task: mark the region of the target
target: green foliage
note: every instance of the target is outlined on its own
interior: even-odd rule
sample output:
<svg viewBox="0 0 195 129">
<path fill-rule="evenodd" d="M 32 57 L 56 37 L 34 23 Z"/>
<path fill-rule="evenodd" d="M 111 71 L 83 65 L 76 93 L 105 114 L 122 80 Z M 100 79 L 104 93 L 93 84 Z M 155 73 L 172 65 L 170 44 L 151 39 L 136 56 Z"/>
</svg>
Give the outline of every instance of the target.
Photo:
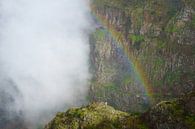
<svg viewBox="0 0 195 129">
<path fill-rule="evenodd" d="M 94 36 L 97 38 L 95 39 L 103 40 L 105 36 L 105 32 L 101 29 L 97 29 L 94 34 Z"/>
<path fill-rule="evenodd" d="M 167 47 L 165 46 L 168 44 L 165 43 L 166 39 L 156 38 L 158 39 L 155 39 L 154 43 L 156 43 L 157 47 L 156 45 L 157 49 L 157 50 L 161 50 Z M 164 40 L 165 40 L 165 41 L 164 42 Z"/>
<path fill-rule="evenodd" d="M 156 95 L 154 98 L 158 100 L 162 100 L 164 98 L 174 97 L 174 95 L 179 94 L 180 90 L 184 89 L 188 90 L 188 87 L 184 88 L 185 85 L 183 85 L 195 80 L 194 72 L 192 64 L 193 60 L 195 52 L 194 45 L 185 47 L 189 41 L 193 41 L 193 33 L 195 29 L 195 16 L 193 12 L 186 12 L 190 13 L 189 17 L 184 13 L 186 9 L 193 9 L 190 7 L 194 7 L 195 3 L 194 0 L 136 0 L 93 0 L 97 2 L 95 5 L 102 16 L 109 16 L 107 20 L 111 23 L 116 23 L 118 33 L 123 34 L 123 35 L 119 37 L 124 37 L 124 40 L 119 40 L 123 46 L 123 41 L 127 41 L 123 47 L 125 48 L 129 48 L 131 54 L 135 59 L 141 61 L 141 66 L 149 81 L 154 89 Z M 117 87 L 114 83 L 102 84 L 96 87 L 105 87 L 100 90 L 96 90 L 96 96 L 100 97 L 101 100 L 108 100 L 112 101 L 114 106 L 119 107 L 126 110 L 129 110 L 130 105 L 119 106 L 124 103 L 122 96 L 128 96 L 125 98 L 130 98 L 132 94 L 129 87 L 133 87 L 136 86 L 135 78 L 134 80 L 129 77 L 122 79 L 117 81 Z M 106 43 L 106 34 L 101 30 L 97 30 L 96 35 L 98 40 L 104 43 L 104 40 Z M 106 71 L 97 71 L 105 75 L 105 78 L 111 75 Z M 172 86 L 176 86 L 177 92 L 173 95 Z M 183 71 L 186 72 L 186 79 L 180 78 L 183 77 Z M 120 104 L 118 102 L 114 102 L 116 98 L 122 101 Z M 112 48 L 112 53 L 115 53 L 116 48 Z M 114 59 L 109 59 L 111 66 Z M 187 19 L 183 18 L 185 15 L 189 18 Z M 113 76 L 116 77 L 121 76 L 117 74 Z M 181 66 L 180 70 L 176 68 L 179 67 Z M 191 47 L 189 51 L 187 47 Z M 192 74 L 186 70 L 187 68 Z M 168 94 L 163 92 L 168 91 Z M 118 66 L 114 68 L 116 70 Z M 97 6 L 96 6 L 98 2 L 98 8 Z M 103 64 L 106 68 L 107 66 Z M 119 62 L 122 64 L 123 62 Z M 128 91 L 124 91 L 127 89 Z"/>
<path fill-rule="evenodd" d="M 195 129 L 195 115 L 194 114 L 190 114 L 192 115 L 186 116 L 185 121 L 188 126 L 189 124 L 190 129 Z"/>
<path fill-rule="evenodd" d="M 54 119 L 44 128 L 47 129 L 101 129 L 149 129 L 149 125 L 150 127 L 154 126 L 158 127 L 158 125 L 166 125 L 167 128 L 174 128 L 179 126 L 177 125 L 181 125 L 181 129 L 183 127 L 187 127 L 190 129 L 194 129 L 195 125 L 195 115 L 193 114 L 188 114 L 190 113 L 187 109 L 185 105 L 190 101 L 193 101 L 193 97 L 195 96 L 194 92 L 193 92 L 181 98 L 170 101 L 164 101 L 156 105 L 148 110 L 147 113 L 141 114 L 138 113 L 130 114 L 120 111 L 114 109 L 113 107 L 109 106 L 105 103 L 93 103 L 87 106 L 79 108 L 73 108 L 64 113 L 58 113 Z M 188 98 L 187 100 L 185 99 Z"/>
<path fill-rule="evenodd" d="M 192 14 L 191 24 L 190 22 L 190 27 L 191 29 L 195 29 L 195 14 L 193 16 Z"/>
<path fill-rule="evenodd" d="M 171 33 L 179 32 L 181 30 L 175 25 L 171 25 L 166 28 L 166 32 Z"/>
<path fill-rule="evenodd" d="M 141 129 L 148 129 L 150 128 L 146 125 L 148 124 L 142 123 L 140 124 L 138 124 L 138 128 Z"/>
<path fill-rule="evenodd" d="M 65 113 L 58 113 L 56 117 L 55 117 L 53 121 L 51 121 L 45 129 L 81 129 L 79 128 L 88 129 L 110 129 L 118 127 L 122 127 L 120 120 L 126 117 L 131 117 L 130 115 L 124 112 L 119 111 L 109 106 L 104 103 L 94 103 L 92 104 L 82 108 L 74 108 L 70 109 Z"/>
<path fill-rule="evenodd" d="M 141 42 L 144 41 L 144 36 L 142 35 L 130 35 L 129 37 L 131 40 L 132 41 L 135 43 L 137 42 Z"/>
<path fill-rule="evenodd" d="M 171 84 L 172 86 L 174 82 L 179 82 L 180 80 L 181 72 L 178 68 L 178 70 L 172 71 L 167 72 L 165 75 L 165 80 L 163 81 L 167 82 L 167 84 L 171 86 Z"/>
<path fill-rule="evenodd" d="M 132 26 L 133 28 L 131 29 L 133 29 L 137 32 L 139 32 L 140 29 L 143 24 L 144 20 L 144 12 L 143 8 L 137 8 L 133 9 L 131 13 L 131 17 L 133 25 Z"/>
<path fill-rule="evenodd" d="M 102 7 L 104 6 L 113 7 L 124 10 L 125 11 L 126 9 L 135 7 L 139 6 L 143 6 L 145 2 L 145 0 L 92 0 L 93 4 L 95 4 L 97 6 Z"/>
<path fill-rule="evenodd" d="M 165 60 L 162 58 L 159 57 L 155 59 L 154 65 L 159 69 L 161 69 L 159 68 L 165 65 Z"/>
<path fill-rule="evenodd" d="M 132 83 L 133 81 L 131 77 L 129 76 L 128 76 L 124 77 L 124 79 L 122 81 L 122 85 L 128 85 Z"/>
<path fill-rule="evenodd" d="M 119 90 L 119 87 L 115 84 L 117 83 L 111 82 L 110 83 L 104 84 L 103 83 L 103 88 L 107 91 L 115 91 Z"/>
<path fill-rule="evenodd" d="M 168 11 L 167 12 L 168 16 L 173 17 L 171 16 L 175 16 L 176 13 L 182 8 L 182 4 L 181 0 L 170 0 L 172 1 L 168 0 L 167 0 L 167 4 L 169 7 Z"/>
<path fill-rule="evenodd" d="M 182 0 L 186 2 L 185 3 L 189 6 L 191 6 L 194 10 L 195 8 L 195 4 L 194 0 Z"/>
<path fill-rule="evenodd" d="M 159 88 L 163 86 L 164 84 L 164 80 L 154 80 L 153 83 L 154 88 L 155 87 L 159 87 Z M 158 95 L 160 95 L 159 93 Z M 157 97 L 157 96 L 156 95 L 156 97 Z"/>
</svg>

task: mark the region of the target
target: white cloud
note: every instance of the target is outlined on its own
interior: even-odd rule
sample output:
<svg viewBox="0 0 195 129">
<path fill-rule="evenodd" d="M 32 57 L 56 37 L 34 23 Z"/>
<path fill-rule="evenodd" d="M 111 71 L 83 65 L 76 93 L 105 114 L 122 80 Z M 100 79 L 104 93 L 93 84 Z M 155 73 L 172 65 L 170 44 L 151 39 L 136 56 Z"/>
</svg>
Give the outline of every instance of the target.
<svg viewBox="0 0 195 129">
<path fill-rule="evenodd" d="M 26 120 L 29 122 L 34 122 L 30 120 L 38 120 L 44 114 L 51 114 L 47 112 L 55 112 L 66 105 L 70 106 L 79 103 L 79 101 L 84 99 L 87 91 L 87 83 L 90 76 L 88 69 L 88 61 L 89 47 L 87 34 L 83 34 L 84 30 L 88 29 L 89 25 L 88 16 L 87 18 L 88 8 L 86 0 L 0 0 L 0 61 L 1 77 L 11 80 L 16 86 L 19 92 L 20 96 L 12 96 L 15 98 L 15 102 L 13 110 L 22 111 Z"/>
</svg>

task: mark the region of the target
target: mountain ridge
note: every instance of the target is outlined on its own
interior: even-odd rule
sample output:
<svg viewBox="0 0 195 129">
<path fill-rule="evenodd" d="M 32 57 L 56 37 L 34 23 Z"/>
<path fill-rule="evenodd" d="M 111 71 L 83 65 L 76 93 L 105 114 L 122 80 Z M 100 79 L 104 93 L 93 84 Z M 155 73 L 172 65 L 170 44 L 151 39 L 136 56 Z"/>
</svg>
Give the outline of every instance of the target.
<svg viewBox="0 0 195 129">
<path fill-rule="evenodd" d="M 79 108 L 72 108 L 65 112 L 58 113 L 54 119 L 47 125 L 46 124 L 45 129 L 171 129 L 194 129 L 195 125 L 195 92 L 193 92 L 187 95 L 186 95 L 181 98 L 170 101 L 163 101 L 153 107 L 146 112 L 142 114 L 131 114 L 117 110 L 112 107 L 107 105 L 108 104 L 104 102 L 94 103 L 90 104 L 90 105 Z"/>
</svg>

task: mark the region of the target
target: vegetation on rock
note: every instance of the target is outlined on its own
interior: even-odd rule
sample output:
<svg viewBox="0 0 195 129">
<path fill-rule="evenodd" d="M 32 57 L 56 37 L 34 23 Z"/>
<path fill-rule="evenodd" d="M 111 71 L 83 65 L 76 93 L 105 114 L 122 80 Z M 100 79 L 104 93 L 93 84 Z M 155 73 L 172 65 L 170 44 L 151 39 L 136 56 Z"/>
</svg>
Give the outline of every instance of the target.
<svg viewBox="0 0 195 129">
<path fill-rule="evenodd" d="M 93 103 L 85 107 L 79 108 L 74 108 L 70 109 L 65 113 L 58 113 L 54 119 L 44 128 L 47 129 L 194 129 L 195 125 L 195 92 L 187 95 L 182 98 L 169 101 L 165 101 L 161 102 L 153 107 L 145 113 L 137 115 L 135 114 L 130 114 L 116 110 L 112 107 L 107 105 L 107 103 Z"/>
<path fill-rule="evenodd" d="M 145 126 L 136 116 L 132 116 L 127 113 L 116 110 L 105 103 L 94 103 L 90 105 L 82 108 L 74 108 L 69 110 L 65 113 L 58 113 L 54 119 L 47 125 L 45 129 L 127 129 L 133 127 L 135 128 L 133 129 L 139 129 L 139 127 L 145 127 Z"/>
<path fill-rule="evenodd" d="M 89 97 L 91 101 L 106 101 L 111 105 L 118 109 L 131 112 L 142 112 L 153 103 L 157 103 L 162 100 L 168 100 L 189 92 L 194 90 L 195 78 L 195 0 L 93 0 L 92 3 L 93 13 L 104 22 L 95 21 L 99 24 L 102 24 L 103 27 L 96 28 L 95 32 L 91 36 L 90 40 L 91 44 L 91 64 L 93 68 L 94 77 L 91 86 Z M 135 70 L 132 66 L 133 62 L 124 51 L 124 49 L 130 50 L 131 57 L 138 62 L 143 70 L 153 92 L 154 102 L 148 102 L 147 91 L 144 91 L 145 86 L 140 83 L 136 76 Z M 115 88 L 113 90 L 105 91 L 108 84 L 115 84 Z M 123 45 L 118 45 L 117 42 L 122 42 Z M 115 31 L 114 35 L 109 33 Z"/>
</svg>

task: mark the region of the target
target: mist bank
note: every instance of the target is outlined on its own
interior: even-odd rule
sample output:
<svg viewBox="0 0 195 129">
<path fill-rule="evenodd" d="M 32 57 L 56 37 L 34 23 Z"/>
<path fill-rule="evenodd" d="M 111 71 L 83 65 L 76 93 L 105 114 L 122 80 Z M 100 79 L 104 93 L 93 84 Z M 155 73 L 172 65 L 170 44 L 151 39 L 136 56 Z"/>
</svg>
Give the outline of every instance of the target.
<svg viewBox="0 0 195 129">
<path fill-rule="evenodd" d="M 6 114 L 1 118 L 11 119 L 16 116 L 22 118 L 25 122 L 32 126 L 36 123 L 40 123 L 45 122 L 52 117 L 55 112 L 66 108 L 67 107 L 75 105 L 79 105 L 85 102 L 85 98 L 88 88 L 88 81 L 90 78 L 88 67 L 88 57 L 89 53 L 88 36 L 89 27 L 88 4 L 86 0 L 71 0 L 73 1 L 65 0 L 33 0 L 35 1 L 27 0 L 1 0 L 0 3 L 0 78 L 0 92 L 4 93 L 0 100 L 0 109 Z"/>
</svg>

